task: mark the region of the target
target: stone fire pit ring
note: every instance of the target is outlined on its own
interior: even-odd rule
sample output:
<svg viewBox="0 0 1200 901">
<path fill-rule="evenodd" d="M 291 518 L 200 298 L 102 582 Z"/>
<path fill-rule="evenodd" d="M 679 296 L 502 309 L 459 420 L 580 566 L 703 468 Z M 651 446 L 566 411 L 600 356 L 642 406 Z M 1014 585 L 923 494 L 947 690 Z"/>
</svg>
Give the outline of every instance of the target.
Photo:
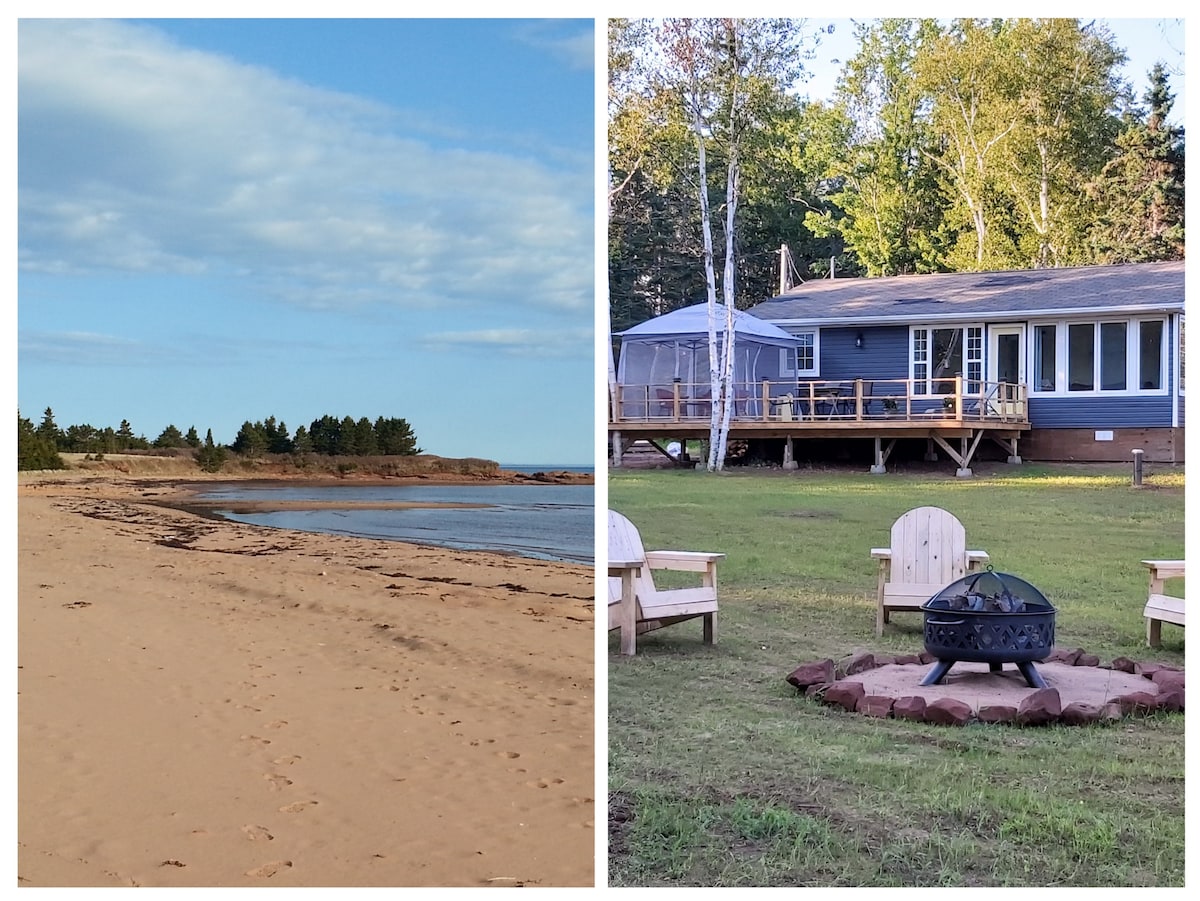
<svg viewBox="0 0 1200 901">
<path fill-rule="evenodd" d="M 1171 665 L 1117 658 L 1107 666 L 1081 649 L 1069 651 L 1055 648 L 1039 666 L 1047 687 L 1030 687 L 1019 672 L 994 673 L 986 663 L 961 663 L 940 684 L 920 685 L 937 658 L 928 653 L 897 657 L 859 652 L 836 662 L 830 658 L 801 665 L 787 676 L 787 681 L 808 698 L 868 716 L 887 717 L 948 725 L 964 725 L 975 722 L 1030 726 L 1057 723 L 1076 725 L 1113 721 L 1160 712 L 1184 712 L 1184 670 Z"/>
</svg>

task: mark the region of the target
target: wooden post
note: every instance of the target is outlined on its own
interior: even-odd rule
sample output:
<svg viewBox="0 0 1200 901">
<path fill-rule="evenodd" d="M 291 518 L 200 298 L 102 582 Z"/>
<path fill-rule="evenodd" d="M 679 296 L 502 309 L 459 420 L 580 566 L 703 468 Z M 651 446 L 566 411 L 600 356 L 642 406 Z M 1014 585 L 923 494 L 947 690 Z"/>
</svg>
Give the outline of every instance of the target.
<svg viewBox="0 0 1200 901">
<path fill-rule="evenodd" d="M 799 467 L 794 458 L 793 438 L 789 435 L 785 440 L 783 467 L 784 470 L 794 470 Z"/>
<path fill-rule="evenodd" d="M 680 386 L 681 381 L 678 377 L 673 380 L 673 412 L 675 422 L 680 420 L 681 405 Z"/>
<path fill-rule="evenodd" d="M 886 469 L 882 447 L 882 439 L 879 437 L 874 437 L 874 463 L 870 469 L 870 473 L 875 474 L 886 474 Z"/>
<path fill-rule="evenodd" d="M 855 378 L 855 394 L 856 420 L 861 421 L 863 417 L 863 380 L 860 378 Z"/>
<path fill-rule="evenodd" d="M 770 420 L 770 399 L 769 395 L 770 391 L 768 377 L 763 375 L 761 385 L 762 407 L 762 418 L 764 422 Z"/>
<path fill-rule="evenodd" d="M 1144 449 L 1132 449 L 1133 459 L 1133 470 L 1132 483 L 1134 487 L 1142 487 L 1143 471 L 1143 463 Z"/>
<path fill-rule="evenodd" d="M 615 430 L 612 434 L 612 464 L 613 468 L 620 468 L 622 464 L 622 458 L 623 454 L 621 433 Z"/>
</svg>

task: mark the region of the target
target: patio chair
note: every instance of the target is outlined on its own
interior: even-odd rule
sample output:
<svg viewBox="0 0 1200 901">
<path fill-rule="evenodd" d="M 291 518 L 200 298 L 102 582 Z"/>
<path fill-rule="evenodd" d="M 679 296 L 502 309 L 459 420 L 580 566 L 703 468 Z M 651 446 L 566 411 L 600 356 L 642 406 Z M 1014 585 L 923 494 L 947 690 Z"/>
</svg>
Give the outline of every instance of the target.
<svg viewBox="0 0 1200 901">
<path fill-rule="evenodd" d="M 970 572 L 977 571 L 988 561 L 989 555 L 984 550 L 967 550 L 964 526 L 954 515 L 941 508 L 926 506 L 910 510 L 897 519 L 891 529 L 891 546 L 886 548 L 871 548 L 871 557 L 879 561 L 876 628 L 880 636 L 893 611 L 918 611 L 923 604 L 949 584 Z"/>
<path fill-rule="evenodd" d="M 1147 628 L 1147 644 L 1151 647 L 1159 647 L 1161 643 L 1161 627 L 1164 622 L 1185 627 L 1185 601 L 1183 597 L 1170 596 L 1165 593 L 1164 583 L 1168 579 L 1185 578 L 1185 560 L 1143 560 L 1142 564 L 1149 568 L 1149 584 L 1148 599 L 1144 609 Z"/>
<path fill-rule="evenodd" d="M 714 645 L 717 635 L 717 597 L 716 564 L 726 556 L 720 553 L 658 550 L 645 552 L 638 530 L 628 519 L 618 512 L 609 510 L 608 533 L 609 579 L 609 629 L 621 629 L 621 654 L 635 654 L 636 635 L 695 618 L 703 618 L 703 641 Z M 651 573 L 653 569 L 681 570 L 701 573 L 700 587 L 660 590 L 655 587 Z M 622 590 L 622 577 L 613 574 L 623 574 L 629 582 L 630 592 L 627 597 Z"/>
</svg>

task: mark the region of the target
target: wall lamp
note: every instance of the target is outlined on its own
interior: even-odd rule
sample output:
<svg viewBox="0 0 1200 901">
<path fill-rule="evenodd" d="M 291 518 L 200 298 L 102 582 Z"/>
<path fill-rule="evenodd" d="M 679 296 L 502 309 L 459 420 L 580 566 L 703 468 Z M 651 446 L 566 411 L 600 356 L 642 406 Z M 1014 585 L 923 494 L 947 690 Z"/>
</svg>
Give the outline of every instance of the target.
<svg viewBox="0 0 1200 901">
<path fill-rule="evenodd" d="M 855 340 L 855 347 L 858 349 L 863 349 L 865 346 L 865 341 L 863 333 L 861 331 L 857 333 Z"/>
</svg>

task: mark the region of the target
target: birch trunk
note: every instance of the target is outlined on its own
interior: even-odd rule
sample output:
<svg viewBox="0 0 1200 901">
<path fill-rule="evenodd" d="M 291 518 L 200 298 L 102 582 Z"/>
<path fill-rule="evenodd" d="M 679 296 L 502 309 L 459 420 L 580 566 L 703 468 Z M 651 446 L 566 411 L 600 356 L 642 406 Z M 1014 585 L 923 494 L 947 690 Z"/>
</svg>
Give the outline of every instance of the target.
<svg viewBox="0 0 1200 901">
<path fill-rule="evenodd" d="M 734 232 L 737 201 L 739 193 L 740 167 L 737 152 L 737 144 L 730 146 L 727 174 L 725 248 L 723 283 L 723 296 L 726 309 L 725 332 L 723 346 L 723 364 L 722 381 L 725 401 L 718 436 L 717 470 L 723 469 L 732 412 L 736 401 L 736 389 L 734 384 L 736 335 L 734 325 L 735 299 L 735 277 Z"/>
<path fill-rule="evenodd" d="M 698 148 L 699 196 L 701 213 L 708 311 L 708 334 L 711 405 L 709 450 L 707 469 L 713 471 L 720 468 L 721 462 L 717 454 L 720 441 L 720 425 L 724 417 L 724 401 L 721 375 L 719 370 L 720 356 L 718 352 L 715 278 L 710 216 L 706 185 L 706 155 L 701 121 L 697 105 L 694 122 Z"/>
</svg>

